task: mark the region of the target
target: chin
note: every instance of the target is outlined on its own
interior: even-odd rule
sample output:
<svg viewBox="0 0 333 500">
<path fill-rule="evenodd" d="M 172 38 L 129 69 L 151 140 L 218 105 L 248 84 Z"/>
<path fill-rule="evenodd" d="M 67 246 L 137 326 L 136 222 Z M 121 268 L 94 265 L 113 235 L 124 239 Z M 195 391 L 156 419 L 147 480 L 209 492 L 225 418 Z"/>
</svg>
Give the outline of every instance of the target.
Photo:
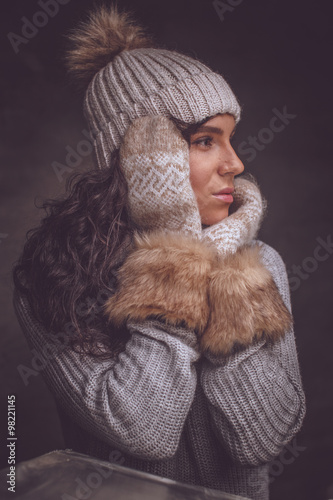
<svg viewBox="0 0 333 500">
<path fill-rule="evenodd" d="M 202 224 L 206 226 L 210 226 L 218 223 L 228 217 L 229 213 L 229 206 L 228 208 L 222 211 L 215 212 L 210 214 L 206 214 L 202 215 L 201 220 L 202 220 Z"/>
</svg>

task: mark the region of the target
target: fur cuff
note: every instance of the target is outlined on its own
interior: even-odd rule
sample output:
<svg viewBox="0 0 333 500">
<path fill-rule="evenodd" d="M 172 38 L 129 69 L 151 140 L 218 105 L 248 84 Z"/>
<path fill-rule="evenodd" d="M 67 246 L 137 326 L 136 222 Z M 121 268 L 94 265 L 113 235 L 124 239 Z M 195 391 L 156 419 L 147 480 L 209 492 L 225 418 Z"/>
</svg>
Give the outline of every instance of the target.
<svg viewBox="0 0 333 500">
<path fill-rule="evenodd" d="M 209 315 L 208 288 L 211 273 L 216 261 L 216 251 L 197 240 L 174 233 L 157 232 L 136 238 L 134 251 L 129 256 L 119 271 L 119 289 L 107 302 L 105 311 L 109 318 L 114 324 L 119 325 L 125 322 L 129 319 L 137 321 L 150 317 L 161 318 L 174 325 L 184 324 L 202 334 L 207 324 Z"/>
<path fill-rule="evenodd" d="M 195 239 L 175 233 L 156 232 L 143 236 L 136 236 L 134 249 L 120 269 L 118 277 L 118 290 L 106 303 L 105 312 L 113 323 L 118 326 L 129 320 L 140 321 L 150 318 L 160 318 L 173 325 L 185 325 L 198 333 L 202 350 L 217 354 L 229 354 L 235 345 L 245 347 L 262 338 L 275 341 L 291 328 L 292 318 L 281 297 L 270 273 L 261 262 L 259 246 L 251 246 L 240 248 L 236 253 L 223 258 L 219 257 L 215 249 Z"/>
<path fill-rule="evenodd" d="M 236 253 L 221 259 L 218 267 L 212 272 L 209 290 L 210 316 L 208 324 L 200 342 L 202 350 L 208 350 L 215 354 L 228 354 L 234 346 L 248 346 L 256 339 L 266 338 L 274 341 L 284 335 L 292 325 L 292 318 L 280 295 L 271 275 L 261 262 L 259 246 L 240 248 Z"/>
</svg>

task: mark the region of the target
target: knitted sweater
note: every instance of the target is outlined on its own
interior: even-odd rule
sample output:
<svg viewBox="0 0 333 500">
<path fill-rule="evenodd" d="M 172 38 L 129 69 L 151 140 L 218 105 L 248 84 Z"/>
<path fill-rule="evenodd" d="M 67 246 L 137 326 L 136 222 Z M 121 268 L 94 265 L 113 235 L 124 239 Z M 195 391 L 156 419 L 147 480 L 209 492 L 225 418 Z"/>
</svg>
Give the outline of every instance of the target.
<svg viewBox="0 0 333 500">
<path fill-rule="evenodd" d="M 267 344 L 264 339 L 230 356 L 201 355 L 196 347 L 196 338 L 193 331 L 167 325 L 157 320 L 128 324 L 131 337 L 118 360 L 103 361 L 79 354 L 68 348 L 59 349 L 50 354 L 50 343 L 47 332 L 34 318 L 26 298 L 15 292 L 14 303 L 18 319 L 30 346 L 47 359 L 42 373 L 59 407 L 67 447 L 106 460 L 121 454 L 121 463 L 125 466 L 180 481 L 212 488 L 258 500 L 267 500 L 269 496 L 269 462 L 274 459 L 300 428 L 305 412 L 305 404 L 298 364 L 293 331 L 289 331 L 279 342 Z M 279 254 L 266 244 L 260 243 L 263 262 L 270 271 L 286 305 L 290 309 L 289 289 L 285 267 Z"/>
</svg>

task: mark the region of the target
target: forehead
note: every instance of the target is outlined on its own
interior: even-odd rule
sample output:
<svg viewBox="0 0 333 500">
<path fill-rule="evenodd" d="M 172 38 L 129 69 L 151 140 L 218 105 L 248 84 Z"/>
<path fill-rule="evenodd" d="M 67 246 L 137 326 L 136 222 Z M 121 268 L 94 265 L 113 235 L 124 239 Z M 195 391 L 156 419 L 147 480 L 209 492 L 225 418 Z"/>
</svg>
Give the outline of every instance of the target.
<svg viewBox="0 0 333 500">
<path fill-rule="evenodd" d="M 192 135 L 199 133 L 205 133 L 205 132 L 215 134 L 223 135 L 224 131 L 225 132 L 230 135 L 234 133 L 236 125 L 235 119 L 232 115 L 226 114 L 217 115 L 208 119 L 204 122 L 195 126 L 189 134 Z"/>
<path fill-rule="evenodd" d="M 197 126 L 200 126 L 198 127 L 207 125 L 212 126 L 230 126 L 234 128 L 236 123 L 234 118 L 231 114 L 225 113 L 227 114 L 219 114 L 209 118 L 202 123 Z"/>
<path fill-rule="evenodd" d="M 218 128 L 222 131 L 226 130 L 231 134 L 235 130 L 236 124 L 235 118 L 230 114 L 218 114 L 208 118 L 199 123 L 193 124 L 182 130 L 185 139 L 189 140 L 191 136 L 197 133 L 201 132 L 208 131 L 207 128 L 210 127 Z"/>
</svg>

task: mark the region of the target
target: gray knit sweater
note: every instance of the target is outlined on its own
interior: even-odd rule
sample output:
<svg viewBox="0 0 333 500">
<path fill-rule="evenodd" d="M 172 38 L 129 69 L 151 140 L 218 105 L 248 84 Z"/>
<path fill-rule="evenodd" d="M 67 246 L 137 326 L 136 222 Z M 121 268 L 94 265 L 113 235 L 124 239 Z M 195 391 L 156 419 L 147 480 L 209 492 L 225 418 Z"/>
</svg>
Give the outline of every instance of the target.
<svg viewBox="0 0 333 500">
<path fill-rule="evenodd" d="M 118 457 L 124 466 L 180 481 L 212 488 L 258 500 L 268 500 L 269 462 L 274 459 L 300 428 L 305 412 L 305 403 L 299 370 L 293 331 L 288 332 L 284 338 L 273 345 L 261 341 L 227 358 L 200 355 L 196 345 L 196 335 L 191 331 L 169 326 L 157 321 L 127 325 L 132 336 L 117 361 L 101 361 L 85 355 L 80 355 L 67 348 L 55 350 L 50 356 L 50 341 L 44 328 L 34 319 L 26 299 L 16 293 L 14 299 L 18 319 L 31 347 L 47 359 L 43 374 L 59 408 L 68 446 L 78 451 L 107 460 Z M 279 254 L 269 246 L 261 244 L 263 262 L 270 271 L 286 305 L 290 309 L 289 287 L 285 267 Z"/>
</svg>

